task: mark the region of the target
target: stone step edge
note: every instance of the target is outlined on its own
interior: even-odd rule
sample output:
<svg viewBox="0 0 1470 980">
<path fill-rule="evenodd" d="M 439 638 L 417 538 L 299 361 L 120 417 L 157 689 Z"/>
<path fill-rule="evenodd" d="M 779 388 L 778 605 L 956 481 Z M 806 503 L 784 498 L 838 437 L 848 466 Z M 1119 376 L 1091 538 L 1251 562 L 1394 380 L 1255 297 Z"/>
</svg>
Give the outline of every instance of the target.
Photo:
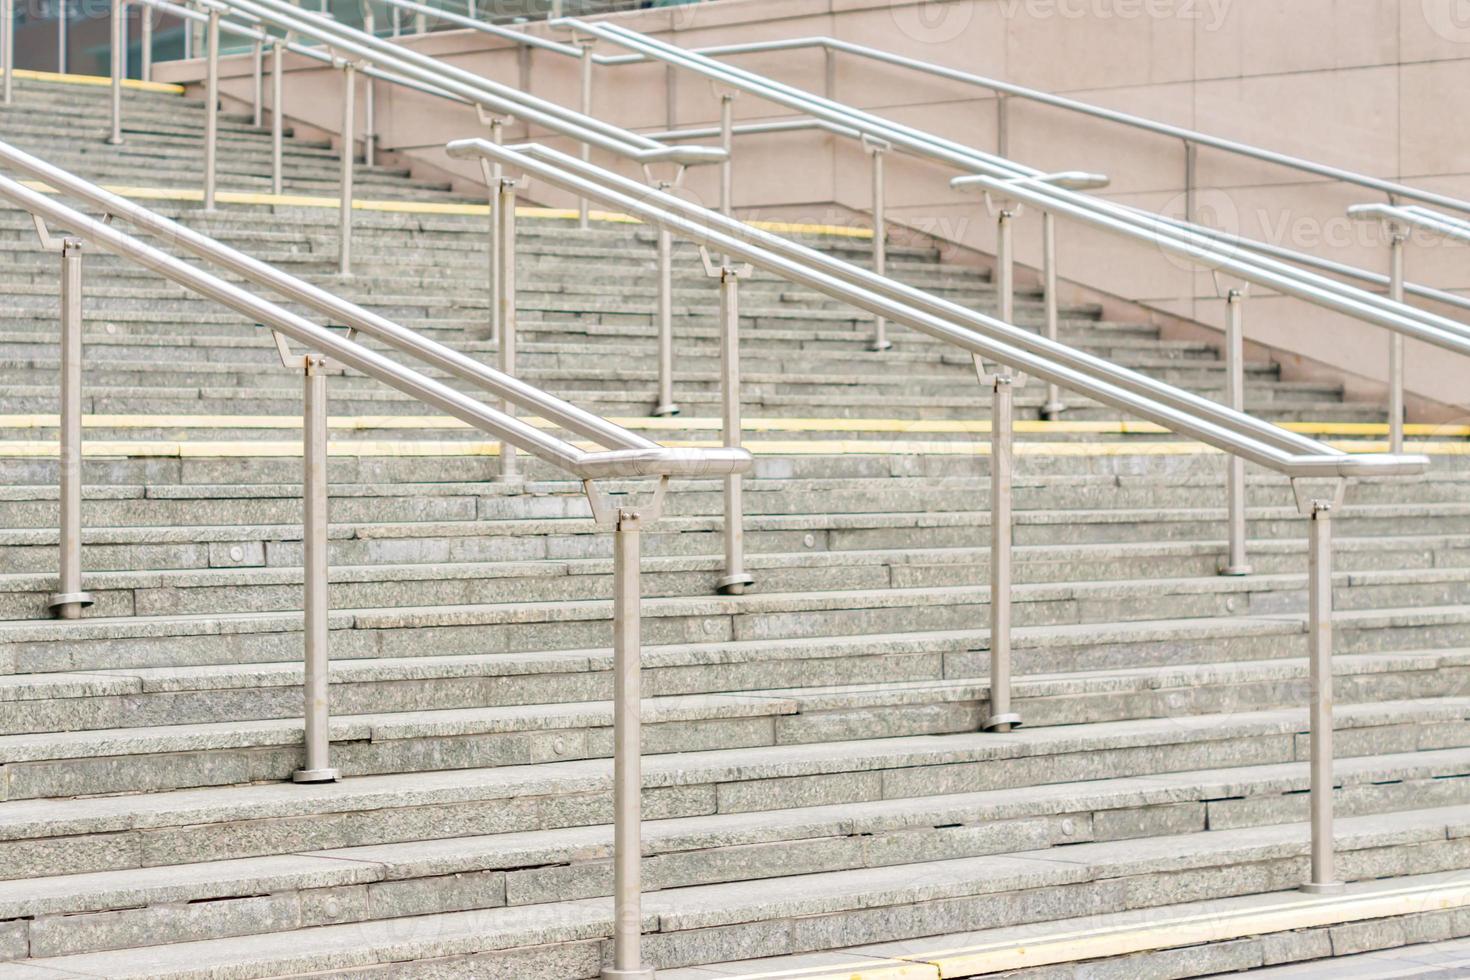
<svg viewBox="0 0 1470 980">
<path fill-rule="evenodd" d="M 357 922 L 274 933 L 267 944 L 258 936 L 196 941 L 164 946 L 19 961 L 11 965 L 27 975 L 55 977 L 59 980 L 149 978 L 153 980 L 200 980 L 220 976 L 279 977 L 355 967 L 367 967 L 608 938 L 612 930 L 611 902 L 605 898 L 552 904 L 407 917 L 380 938 Z M 812 904 L 823 914 L 929 902 L 1125 876 L 1139 845 L 1137 840 L 1069 848 L 1079 863 L 1069 868 L 1047 852 L 929 863 L 914 883 L 893 885 L 874 895 L 869 889 L 869 875 L 840 872 L 808 875 L 797 878 L 814 896 L 786 907 L 754 895 L 750 883 L 699 886 L 645 894 L 642 927 L 645 934 L 674 937 L 741 923 L 791 921 L 802 916 L 801 905 Z M 1223 867 L 1243 862 L 1300 860 L 1308 851 L 1305 828 L 1284 826 L 1271 832 L 1207 831 L 1170 842 L 1170 852 L 1187 856 L 1183 868 Z M 1458 807 L 1395 814 L 1391 829 L 1378 817 L 1339 820 L 1336 841 L 1340 852 L 1415 845 L 1457 837 L 1470 808 Z M 1134 875 L 1179 866 L 1178 858 L 1164 857 L 1135 868 Z M 589 956 L 571 977 L 596 977 L 599 960 Z M 1305 907 L 1339 905 L 1339 898 L 1316 896 L 1300 900 Z M 1366 882 L 1352 886 L 1352 897 L 1394 886 Z M 770 882 L 756 882 L 767 896 Z"/>
<path fill-rule="evenodd" d="M 746 417 L 741 421 L 742 432 L 852 432 L 910 434 L 990 434 L 993 422 L 986 419 L 805 418 Z M 230 415 L 84 414 L 82 428 L 127 428 L 300 430 L 302 416 Z M 1128 419 L 1106 420 L 1018 420 L 1012 424 L 1017 434 L 1160 435 L 1171 431 L 1155 423 Z M 468 430 L 474 427 L 458 419 L 439 415 L 421 417 L 408 415 L 332 416 L 327 420 L 329 430 L 344 431 L 395 429 L 431 429 Z M 722 431 L 723 421 L 718 417 L 679 416 L 675 417 L 611 417 L 608 421 L 624 428 L 645 431 Z M 1282 422 L 1279 427 L 1298 434 L 1345 436 L 1387 436 L 1388 423 L 1326 421 Z M 61 422 L 56 414 L 0 414 L 0 429 L 56 429 Z M 1470 438 L 1470 425 L 1409 423 L 1404 426 L 1405 435 L 1441 438 Z M 524 423 L 543 430 L 560 428 L 542 417 L 522 417 Z"/>
<path fill-rule="evenodd" d="M 610 823 L 419 841 L 409 840 L 297 851 L 184 865 L 161 865 L 0 881 L 0 919 L 90 913 L 164 903 L 194 902 L 234 896 L 247 878 L 250 891 L 278 891 L 367 880 L 382 881 L 437 877 L 486 870 L 508 870 L 541 863 L 543 853 L 563 849 L 571 862 L 607 860 L 613 835 Z M 1069 784 L 854 803 L 647 820 L 644 824 L 644 855 L 651 857 L 833 835 L 902 834 L 917 826 L 894 807 L 904 803 L 910 813 L 935 813 L 931 821 L 948 820 L 963 810 L 990 811 L 994 820 L 1026 820 L 1053 814 L 1127 810 L 1178 803 L 1182 786 L 1195 789 L 1201 797 L 1225 791 L 1234 796 L 1289 795 L 1307 786 L 1307 776 L 1300 762 L 1171 773 L 1163 782 L 1156 776 L 1112 777 Z M 1387 772 L 1402 777 L 1407 767 L 1415 770 L 1415 779 L 1438 779 L 1470 769 L 1470 748 L 1341 759 L 1335 768 L 1338 786 L 1375 785 Z M 494 842 L 501 846 L 499 865 L 476 857 L 475 847 Z M 737 840 L 719 843 L 722 828 L 740 830 Z M 791 814 L 800 812 L 802 821 L 791 825 Z M 1064 796 L 1065 810 L 1055 809 Z"/>
<path fill-rule="evenodd" d="M 878 980 L 942 980 L 988 976 L 1000 973 L 1220 944 L 1243 939 L 1264 939 L 1339 926 L 1441 914 L 1470 907 L 1470 884 L 1461 872 L 1444 872 L 1358 883 L 1336 896 L 1311 896 L 1299 891 L 1277 892 L 1061 920 L 1025 926 L 929 937 L 900 944 L 877 944 L 753 961 L 740 961 L 659 972 L 660 980 Z M 1311 953 L 1312 943 L 1291 944 L 1303 953 L 1276 962 L 1298 962 L 1319 958 Z M 1411 931 L 1403 942 L 1382 939 L 1375 949 L 1412 944 Z M 1470 918 L 1448 934 L 1457 937 L 1470 934 Z M 1173 976 L 1215 975 L 1217 967 L 1205 965 L 1202 973 L 1169 973 Z"/>
<path fill-rule="evenodd" d="M 676 784 L 693 777 L 691 755 L 720 754 L 732 760 L 764 751 L 789 759 L 806 753 L 810 761 L 834 746 L 899 751 L 906 746 L 946 756 L 952 762 L 1034 759 L 1075 753 L 1083 743 L 1095 750 L 1198 743 L 1275 734 L 1299 734 L 1307 730 L 1305 706 L 1239 712 L 1099 722 L 1018 729 L 1004 735 L 967 733 L 899 736 L 839 742 L 798 742 L 689 753 L 646 754 L 648 772 L 662 772 Z M 275 719 L 250 722 L 227 722 L 0 736 L 0 749 L 6 766 L 90 759 L 144 759 L 159 756 L 300 746 L 303 730 L 298 719 Z M 613 727 L 613 709 L 610 700 L 503 708 L 449 709 L 341 716 L 330 719 L 330 739 L 335 742 L 385 743 L 525 732 L 554 733 Z M 644 724 L 800 715 L 802 706 L 792 698 L 727 695 L 672 695 L 645 701 Z M 1445 696 L 1340 705 L 1333 719 L 1337 732 L 1397 726 L 1411 718 L 1422 724 L 1461 723 L 1470 717 L 1470 697 Z M 572 763 L 602 761 L 595 752 Z M 758 758 L 749 764 L 758 773 L 764 763 Z"/>
<path fill-rule="evenodd" d="M 210 667 L 113 668 L 61 673 L 19 674 L 0 677 L 0 703 L 55 702 L 130 695 L 201 694 L 300 686 L 303 670 L 298 662 Z M 1190 664 L 1164 668 L 1136 667 L 1018 676 L 1012 683 L 1013 697 L 1023 709 L 1027 700 L 1107 694 L 1137 694 L 1183 687 L 1293 680 L 1307 676 L 1308 659 L 1294 658 Z M 343 661 L 332 664 L 332 686 L 468 678 L 503 677 L 542 673 L 569 674 L 585 671 L 611 671 L 613 659 L 611 651 L 562 651 L 539 654 L 501 654 Z M 990 695 L 988 678 L 976 677 L 725 691 L 728 696 L 799 700 L 807 711 L 840 710 L 844 697 L 859 705 L 924 703 L 926 696 L 932 701 L 985 700 Z M 1334 677 L 1362 677 L 1406 671 L 1429 671 L 1470 665 L 1470 650 L 1447 648 L 1344 654 L 1333 657 Z M 713 691 L 688 696 L 717 697 Z"/>
</svg>

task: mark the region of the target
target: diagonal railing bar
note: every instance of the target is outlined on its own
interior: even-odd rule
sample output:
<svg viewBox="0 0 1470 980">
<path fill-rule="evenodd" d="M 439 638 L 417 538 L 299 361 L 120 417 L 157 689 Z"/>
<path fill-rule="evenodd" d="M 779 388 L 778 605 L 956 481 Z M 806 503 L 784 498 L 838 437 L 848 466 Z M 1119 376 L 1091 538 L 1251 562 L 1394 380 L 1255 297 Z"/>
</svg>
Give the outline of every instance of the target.
<svg viewBox="0 0 1470 980">
<path fill-rule="evenodd" d="M 612 647 L 614 652 L 615 818 L 618 893 L 637 895 L 641 816 L 640 672 L 641 668 L 641 530 L 660 516 L 669 478 L 735 477 L 752 467 L 751 456 L 741 448 L 691 449 L 661 447 L 490 369 L 470 370 L 443 347 L 417 338 L 412 332 L 329 295 L 0 143 L 0 160 L 105 210 L 100 221 L 8 176 L 0 176 L 0 199 L 32 215 L 42 247 L 61 254 L 61 496 L 59 592 L 52 603 L 63 618 L 75 618 L 92 599 L 82 588 L 82 247 L 99 246 L 273 331 L 285 366 L 303 378 L 303 762 L 292 779 L 308 784 L 341 778 L 330 757 L 330 641 L 328 590 L 328 417 L 326 367 L 335 363 L 372 377 L 501 441 L 503 455 L 513 445 L 581 479 L 595 521 L 613 531 Z M 404 365 L 308 319 L 126 233 L 110 223 L 114 214 L 255 284 L 272 288 L 394 346 L 616 448 L 589 452 Z M 597 484 L 606 478 L 655 480 L 653 496 L 637 502 Z M 288 339 L 303 345 L 311 352 L 298 358 L 288 351 Z M 54 238 L 52 228 L 67 229 L 65 238 Z"/>
<path fill-rule="evenodd" d="M 508 147 L 481 140 L 459 140 L 447 147 L 451 157 L 491 160 L 606 207 L 614 208 L 723 257 L 722 289 L 728 288 L 734 262 L 742 262 L 959 347 L 981 363 L 994 365 L 997 380 L 1020 370 L 1159 424 L 1172 431 L 1289 476 L 1302 514 L 1308 519 L 1309 591 L 1307 633 L 1313 690 L 1309 703 L 1311 742 L 1311 877 L 1302 889 L 1318 894 L 1342 888 L 1336 877 L 1332 827 L 1331 516 L 1340 507 L 1347 477 L 1409 475 L 1424 471 L 1429 461 L 1421 455 L 1354 455 L 1290 435 L 1266 436 L 1259 421 L 1238 410 L 1221 407 L 1197 413 L 1175 407 L 1196 397 L 1179 392 L 1168 402 L 1139 394 L 1112 382 L 1117 372 L 1049 339 L 1032 336 L 1025 347 L 1015 342 L 1019 327 L 976 312 L 950 318 L 938 314 L 942 301 L 910 302 L 911 288 L 831 257 L 816 258 L 798 246 L 662 191 L 649 189 L 543 145 Z M 1008 628 L 1010 580 L 1003 571 L 991 582 L 991 727 L 1007 731 L 1020 717 L 1007 711 L 1009 694 L 995 688 L 1009 681 L 1008 639 L 996 631 Z M 615 943 L 618 964 L 637 964 L 640 935 L 636 893 L 618 890 Z M 1009 480 L 1009 459 L 992 458 L 993 514 L 1009 514 Z M 993 536 L 992 568 L 1009 568 L 1009 534 Z M 997 428 L 992 435 L 992 453 L 1003 452 L 1010 442 Z M 723 393 L 725 405 L 738 404 L 738 393 Z M 1152 381 L 1156 393 L 1167 394 L 1169 386 Z M 1002 384 L 996 380 L 997 403 Z"/>
</svg>

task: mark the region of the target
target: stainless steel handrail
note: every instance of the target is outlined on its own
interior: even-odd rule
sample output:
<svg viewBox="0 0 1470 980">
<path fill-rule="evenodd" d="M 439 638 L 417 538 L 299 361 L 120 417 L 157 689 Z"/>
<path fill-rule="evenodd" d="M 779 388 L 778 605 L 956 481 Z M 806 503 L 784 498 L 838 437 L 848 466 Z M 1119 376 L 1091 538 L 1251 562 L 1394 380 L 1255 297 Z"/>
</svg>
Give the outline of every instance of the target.
<svg viewBox="0 0 1470 980">
<path fill-rule="evenodd" d="M 31 214 L 43 248 L 61 253 L 60 586 L 50 605 L 62 618 L 73 619 L 94 600 L 82 587 L 82 252 L 84 242 L 97 245 L 273 331 L 283 364 L 303 377 L 304 764 L 292 777 L 297 782 L 334 781 L 341 774 L 331 766 L 329 725 L 328 478 L 327 360 L 356 370 L 463 421 L 501 441 L 503 470 L 515 445 L 581 479 L 596 521 L 614 529 L 614 645 L 619 699 L 615 707 L 619 769 L 638 771 L 638 669 L 641 641 L 639 543 L 642 524 L 658 519 L 669 477 L 735 477 L 753 464 L 744 449 L 667 449 L 482 365 L 339 299 L 0 143 L 0 160 L 46 181 L 53 189 L 103 208 L 106 218 L 100 221 L 9 177 L 0 175 L 0 198 Z M 370 349 L 354 339 L 359 329 L 613 448 L 589 452 Z M 347 323 L 353 332 L 341 335 L 121 231 L 108 222 L 116 215 L 250 281 Z M 595 482 L 607 478 L 655 478 L 653 498 L 623 506 Z M 305 345 L 313 352 L 299 358 L 289 352 L 288 339 Z M 636 806 L 636 780 L 630 805 L 626 786 L 618 791 L 622 807 Z M 65 238 L 53 238 L 48 226 L 67 229 Z"/>
<path fill-rule="evenodd" d="M 1312 875 L 1304 890 L 1327 893 L 1343 887 L 1335 878 L 1332 828 L 1331 515 L 1340 506 L 1347 476 L 1419 474 L 1429 465 L 1424 456 L 1382 454 L 1356 457 L 1271 427 L 1241 412 L 1217 406 L 1195 412 L 1178 406 L 1196 404 L 1199 397 L 1135 375 L 1047 339 L 1030 335 L 1000 318 L 970 312 L 858 267 L 814 252 L 662 191 L 654 191 L 551 148 L 537 145 L 506 147 L 483 140 L 459 140 L 447 147 L 451 157 L 491 160 L 684 238 L 721 258 L 722 383 L 726 434 L 737 430 L 730 413 L 739 411 L 737 320 L 732 283 L 739 274 L 731 262 L 741 261 L 954 345 L 972 354 L 983 381 L 994 386 L 991 473 L 992 486 L 990 718 L 985 727 L 1005 731 L 1021 721 L 1009 708 L 1011 387 L 1017 371 L 1024 371 L 1158 423 L 1173 431 L 1290 476 L 1301 512 L 1309 519 L 1309 593 L 1308 638 L 1313 696 L 1310 704 Z M 615 953 L 618 969 L 635 970 L 639 964 L 639 896 L 636 886 L 619 887 L 615 899 Z M 625 883 L 638 881 L 636 857 L 624 851 L 630 869 L 621 880 Z M 1008 310 L 1008 279 L 1002 267 L 1002 310 Z M 727 492 L 726 522 L 740 519 Z M 1161 397 L 1137 394 L 1142 387 Z"/>
<path fill-rule="evenodd" d="M 1433 233 L 1441 237 L 1470 243 L 1470 222 L 1417 206 L 1398 206 L 1377 203 L 1352 206 L 1348 213 L 1353 217 L 1387 220 L 1413 226 Z"/>
<path fill-rule="evenodd" d="M 63 194 L 88 203 L 164 241 L 180 247 L 248 281 L 272 289 L 285 298 L 304 305 L 335 322 L 369 336 L 535 414 L 563 428 L 615 449 L 656 449 L 656 443 L 404 327 L 317 286 L 293 276 L 7 144 L 0 142 L 0 163 L 26 173 Z"/>
<path fill-rule="evenodd" d="M 670 164 L 679 168 L 722 161 L 726 153 L 716 147 L 672 146 L 486 78 L 344 24 L 331 17 L 275 0 L 194 0 L 202 10 L 182 15 L 207 24 L 206 126 L 203 204 L 211 211 L 216 203 L 215 151 L 219 87 L 218 70 L 220 31 L 231 30 L 254 41 L 256 119 L 262 116 L 263 47 L 270 43 L 274 47 L 273 191 L 281 192 L 281 78 L 283 48 L 322 60 L 306 46 L 290 41 L 290 35 L 311 39 L 328 47 L 336 56 L 331 63 L 343 71 L 344 91 L 341 139 L 343 156 L 340 201 L 339 264 L 342 275 L 350 274 L 356 74 L 359 70 L 373 78 L 475 106 L 480 113 L 495 116 L 498 124 L 511 116 L 575 140 L 585 148 L 595 147 L 643 165 Z M 125 12 L 127 0 L 112 0 L 114 9 L 112 40 L 112 143 L 122 143 L 122 85 L 126 52 Z M 366 92 L 367 131 L 364 135 L 365 158 L 371 163 L 373 146 L 372 86 Z M 226 25 L 225 16 L 244 17 L 258 26 Z M 266 25 L 287 33 L 286 42 L 271 37 Z M 136 0 L 159 9 L 173 9 L 156 0 Z M 151 51 L 144 56 L 151 64 Z"/>
<path fill-rule="evenodd" d="M 1180 140 L 1187 144 L 1194 144 L 1383 192 L 1393 198 L 1415 200 L 1470 214 L 1470 202 L 1461 199 L 1197 131 L 996 79 L 907 57 L 857 43 L 826 36 L 809 37 L 700 47 L 686 50 L 702 55 L 717 56 L 816 48 L 853 55 L 994 91 L 1004 96 L 1020 98 Z M 599 64 L 630 64 L 650 60 L 642 54 L 627 56 L 600 57 Z M 552 25 L 574 25 L 586 30 L 586 23 L 566 17 Z"/>
<path fill-rule="evenodd" d="M 651 189 L 543 145 L 501 146 L 482 139 L 463 139 L 448 143 L 448 155 L 461 159 L 490 158 L 655 226 L 666 228 L 691 241 L 815 289 L 874 315 L 883 315 L 990 360 L 1005 363 L 1161 425 L 1292 477 L 1343 477 L 1419 473 L 1429 462 L 1420 455 L 1401 460 L 1381 455 L 1348 454 L 1091 355 L 873 273 L 658 190 Z"/>
<path fill-rule="evenodd" d="M 1420 206 L 1400 206 L 1377 204 L 1365 204 L 1349 208 L 1349 215 L 1355 218 L 1380 224 L 1385 229 L 1390 251 L 1390 274 L 1386 277 L 1390 299 L 1402 301 L 1407 290 L 1423 296 L 1427 289 L 1405 282 L 1405 248 L 1413 228 L 1424 230 L 1442 238 L 1470 243 L 1470 223 Z M 1405 406 L 1405 361 L 1404 338 L 1399 333 L 1390 336 L 1388 363 L 1390 435 L 1390 447 L 1401 449 L 1404 444 Z M 1436 299 L 1463 307 L 1470 304 L 1469 298 L 1434 290 Z"/>
<path fill-rule="evenodd" d="M 666 147 L 651 139 L 531 95 L 338 22 L 332 18 L 275 0 L 216 0 L 221 6 L 266 24 L 320 41 L 343 55 L 390 68 L 399 75 L 448 91 L 491 112 L 508 115 L 641 163 L 669 162 L 691 164 L 717 162 L 724 156 L 718 149 L 703 147 Z"/>
<path fill-rule="evenodd" d="M 957 187 L 978 187 L 1110 232 L 1141 241 L 1208 269 L 1214 269 L 1458 354 L 1470 356 L 1470 325 L 1398 302 L 1361 289 L 1279 263 L 1263 256 L 1227 251 L 1206 237 L 1136 212 L 1126 216 L 1098 206 L 1097 200 L 1051 185 L 977 175 L 954 178 L 950 183 Z"/>
</svg>

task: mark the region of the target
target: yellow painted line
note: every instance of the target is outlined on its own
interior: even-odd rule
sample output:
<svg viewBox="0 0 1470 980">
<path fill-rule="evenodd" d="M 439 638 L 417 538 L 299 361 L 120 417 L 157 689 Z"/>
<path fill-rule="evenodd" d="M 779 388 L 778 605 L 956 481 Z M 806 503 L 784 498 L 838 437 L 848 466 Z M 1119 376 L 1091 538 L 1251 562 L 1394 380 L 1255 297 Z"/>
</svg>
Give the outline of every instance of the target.
<svg viewBox="0 0 1470 980">
<path fill-rule="evenodd" d="M 1467 907 L 1470 903 L 1470 883 L 1460 882 L 1333 897 L 1292 896 L 1276 903 L 1241 909 L 1222 909 L 1135 925 L 1108 926 L 965 947 L 897 955 L 865 962 L 855 953 L 852 965 L 729 974 L 731 980 L 939 980 L 946 980 L 1229 941 L 1242 938 Z M 902 964 L 917 968 L 918 972 L 896 973 Z"/>
<path fill-rule="evenodd" d="M 98 76 L 70 74 L 21 69 L 14 69 L 14 78 L 58 84 L 111 87 L 111 76 Z M 121 85 L 127 89 L 180 95 L 187 91 L 183 85 L 130 79 L 124 79 Z"/>
<path fill-rule="evenodd" d="M 746 418 L 741 425 L 744 432 L 801 432 L 931 434 L 989 434 L 992 425 L 989 420 L 826 419 Z M 302 423 L 298 416 L 94 414 L 83 417 L 84 428 L 189 428 L 298 429 Z M 1017 433 L 1045 435 L 1081 434 L 1150 435 L 1169 434 L 1167 429 L 1154 423 L 1124 420 L 1092 420 L 1054 421 L 1020 420 L 1015 423 Z M 396 429 L 428 429 L 465 430 L 471 427 L 463 421 L 445 416 L 395 415 L 331 417 L 328 425 L 335 430 Z M 608 420 L 626 429 L 667 432 L 721 431 L 722 421 L 712 417 L 615 417 Z M 1364 436 L 1388 434 L 1387 424 L 1313 422 L 1287 424 L 1283 428 L 1315 435 Z M 56 414 L 0 415 L 0 428 L 48 428 L 60 424 Z M 1445 438 L 1470 437 L 1470 426 L 1413 424 L 1406 426 L 1406 435 Z M 541 418 L 526 418 L 526 422 L 540 428 L 556 428 L 553 424 Z M 1356 448 L 1370 443 L 1358 442 L 1349 445 Z"/>
<path fill-rule="evenodd" d="M 1470 883 L 1404 889 L 1370 895 L 1323 898 L 1307 897 L 1261 908 L 1202 914 L 1157 922 L 1143 928 L 1105 928 L 1017 943 L 940 952 L 921 957 L 898 957 L 902 959 L 921 959 L 937 966 L 940 980 L 1030 967 L 1232 940 L 1238 938 L 1470 906 Z"/>
<path fill-rule="evenodd" d="M 353 200 L 353 211 L 369 212 L 464 216 L 489 216 L 488 204 L 379 200 Z M 216 196 L 219 203 L 258 206 L 339 209 L 340 199 L 327 196 L 218 191 Z M 101 185 L 103 190 L 135 200 L 170 201 L 188 203 L 203 203 L 203 189 L 149 187 L 126 185 Z M 778 233 L 816 234 L 836 237 L 871 238 L 872 230 L 839 226 L 793 224 L 780 222 L 753 221 L 750 226 Z M 576 220 L 579 214 L 574 210 L 526 206 L 515 209 L 518 217 Z M 594 210 L 589 212 L 590 220 L 613 223 L 642 224 L 638 219 L 622 213 Z M 41 193 L 57 193 L 42 181 L 25 180 L 21 184 Z"/>
<path fill-rule="evenodd" d="M 294 457 L 301 455 L 300 440 L 93 440 L 84 441 L 83 454 L 95 458 Z M 990 453 L 988 442 L 852 440 L 749 440 L 744 447 L 757 456 L 805 456 L 828 455 L 881 456 L 906 455 L 953 456 L 982 456 Z M 1025 442 L 1015 445 L 1017 455 L 1041 457 L 1102 457 L 1215 455 L 1219 450 L 1194 442 L 1114 443 L 1068 442 Z M 332 456 L 387 457 L 413 456 L 442 457 L 498 455 L 498 442 L 465 440 L 333 440 L 328 450 Z M 57 456 L 59 443 L 50 440 L 0 441 L 0 458 Z M 1410 443 L 1407 451 L 1432 455 L 1470 455 L 1470 443 Z M 661 444 L 670 448 L 719 448 L 721 440 L 665 440 Z M 1387 448 L 1376 444 L 1348 444 L 1341 447 L 1351 452 L 1384 452 Z M 580 449 L 597 450 L 593 444 L 580 443 Z"/>
</svg>

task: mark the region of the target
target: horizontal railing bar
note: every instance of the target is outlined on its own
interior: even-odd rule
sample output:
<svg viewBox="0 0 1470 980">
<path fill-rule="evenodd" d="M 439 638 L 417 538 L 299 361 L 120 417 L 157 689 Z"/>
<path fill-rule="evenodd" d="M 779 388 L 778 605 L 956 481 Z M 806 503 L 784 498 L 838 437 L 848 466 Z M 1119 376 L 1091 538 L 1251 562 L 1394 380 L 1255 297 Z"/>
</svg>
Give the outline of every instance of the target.
<svg viewBox="0 0 1470 980">
<path fill-rule="evenodd" d="M 1315 454 L 1295 455 L 1255 437 L 1107 383 L 1019 347 L 976 332 L 873 291 L 840 279 L 819 268 L 781 256 L 733 235 L 716 230 L 713 214 L 699 221 L 653 205 L 666 202 L 674 196 L 641 187 L 637 195 L 623 193 L 562 168 L 547 164 L 516 148 L 499 146 L 484 140 L 460 140 L 449 145 L 449 155 L 464 158 L 481 155 L 512 166 L 570 192 L 624 211 L 650 224 L 863 309 L 951 343 L 977 355 L 1023 371 L 1157 423 L 1169 429 L 1289 476 L 1349 476 L 1409 474 L 1421 472 L 1429 465 L 1426 456 L 1352 456 L 1314 444 Z M 1225 410 L 1226 416 L 1249 426 L 1251 417 Z M 998 327 L 1001 322 L 983 318 Z"/>
<path fill-rule="evenodd" d="M 59 192 L 88 203 L 145 231 L 214 263 L 258 285 L 273 289 L 288 299 L 299 302 L 341 324 L 388 343 L 396 349 L 510 401 L 566 429 L 615 449 L 656 449 L 658 444 L 430 339 L 359 306 L 90 183 L 21 150 L 0 142 L 0 160 L 42 181 Z"/>
</svg>

